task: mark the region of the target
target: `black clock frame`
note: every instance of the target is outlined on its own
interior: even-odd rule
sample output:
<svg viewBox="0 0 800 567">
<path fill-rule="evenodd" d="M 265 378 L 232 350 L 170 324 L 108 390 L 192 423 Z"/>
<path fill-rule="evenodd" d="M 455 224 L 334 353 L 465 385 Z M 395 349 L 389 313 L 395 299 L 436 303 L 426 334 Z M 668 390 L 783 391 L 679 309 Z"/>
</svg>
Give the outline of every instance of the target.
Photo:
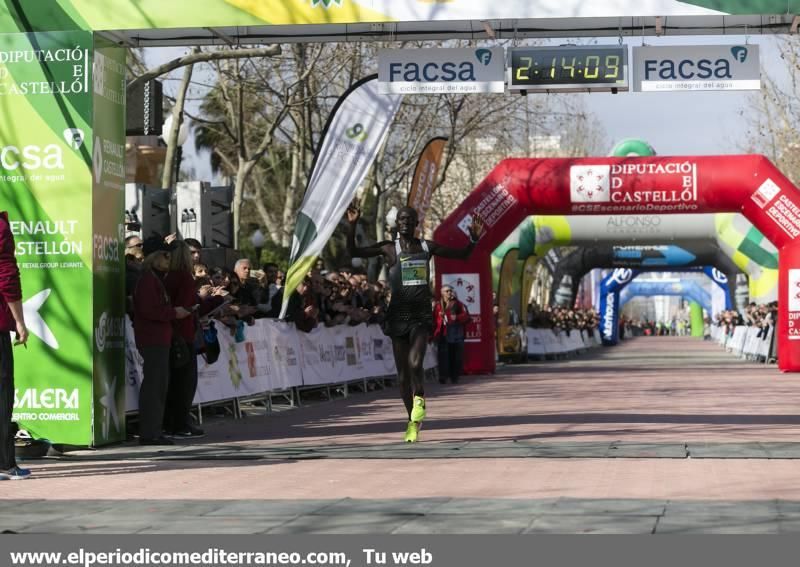
<svg viewBox="0 0 800 567">
<path fill-rule="evenodd" d="M 569 46 L 525 47 L 513 48 L 508 50 L 507 85 L 509 90 L 522 90 L 532 92 L 572 91 L 628 91 L 629 74 L 627 45 L 601 46 Z"/>
</svg>

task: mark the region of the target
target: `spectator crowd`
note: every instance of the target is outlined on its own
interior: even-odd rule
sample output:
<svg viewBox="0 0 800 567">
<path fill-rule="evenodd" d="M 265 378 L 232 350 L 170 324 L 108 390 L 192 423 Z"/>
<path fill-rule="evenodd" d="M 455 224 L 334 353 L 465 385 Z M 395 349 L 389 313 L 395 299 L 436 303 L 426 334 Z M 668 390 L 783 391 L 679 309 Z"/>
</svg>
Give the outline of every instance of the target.
<svg viewBox="0 0 800 567">
<path fill-rule="evenodd" d="M 732 336 L 736 326 L 744 325 L 751 327 L 755 327 L 759 329 L 758 338 L 766 338 L 771 328 L 775 327 L 777 320 L 777 301 L 766 304 L 757 305 L 754 301 L 747 305 L 742 313 L 734 310 L 722 311 L 714 316 L 714 324 L 722 329 L 726 335 Z"/>
<path fill-rule="evenodd" d="M 591 335 L 600 322 L 597 312 L 593 309 L 584 309 L 555 306 L 540 307 L 537 303 L 530 303 L 528 307 L 528 318 L 527 323 L 529 327 L 538 328 L 547 328 L 565 331 L 568 335 L 571 330 L 586 331 Z"/>
<path fill-rule="evenodd" d="M 125 239 L 126 279 L 126 311 L 132 321 L 136 343 L 142 363 L 142 380 L 139 396 L 139 443 L 147 445 L 170 445 L 175 437 L 201 437 L 205 433 L 193 423 L 190 411 L 198 380 L 197 356 L 202 353 L 210 363 L 217 330 L 229 332 L 236 342 L 244 342 L 247 328 L 259 318 L 276 318 L 280 315 L 285 292 L 290 293 L 285 320 L 294 323 L 299 330 L 308 332 L 317 326 L 372 324 L 382 323 L 389 297 L 387 282 L 369 283 L 365 274 L 350 269 L 328 270 L 319 261 L 294 290 L 286 292 L 285 274 L 275 263 L 267 263 L 256 270 L 249 259 L 239 259 L 232 269 L 203 262 L 201 242 L 193 239 L 180 240 L 173 235 L 164 238 L 157 236 L 143 240 L 135 234 Z"/>
</svg>

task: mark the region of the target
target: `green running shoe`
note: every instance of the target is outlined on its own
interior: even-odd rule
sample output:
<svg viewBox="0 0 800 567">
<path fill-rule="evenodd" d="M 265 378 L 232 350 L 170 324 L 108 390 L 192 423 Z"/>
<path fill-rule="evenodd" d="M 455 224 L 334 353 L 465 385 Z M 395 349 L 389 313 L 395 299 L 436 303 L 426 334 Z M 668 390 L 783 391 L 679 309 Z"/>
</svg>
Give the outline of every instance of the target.
<svg viewBox="0 0 800 567">
<path fill-rule="evenodd" d="M 413 401 L 413 406 L 410 417 L 411 421 L 416 422 L 422 422 L 426 416 L 425 405 L 425 398 L 418 396 L 414 396 Z"/>
<path fill-rule="evenodd" d="M 412 443 L 417 442 L 418 438 L 418 428 L 416 423 L 412 421 L 409 421 L 407 427 L 404 439 L 405 443 Z"/>
</svg>

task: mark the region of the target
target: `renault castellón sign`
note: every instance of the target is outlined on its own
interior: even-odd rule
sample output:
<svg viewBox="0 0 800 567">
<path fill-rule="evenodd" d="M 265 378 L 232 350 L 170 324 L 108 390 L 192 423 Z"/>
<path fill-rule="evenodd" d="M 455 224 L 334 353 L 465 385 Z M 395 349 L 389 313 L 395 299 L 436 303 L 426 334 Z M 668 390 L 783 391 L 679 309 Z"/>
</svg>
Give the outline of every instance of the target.
<svg viewBox="0 0 800 567">
<path fill-rule="evenodd" d="M 757 45 L 715 45 L 717 46 L 633 47 L 633 70 L 634 92 L 652 92 L 706 90 L 759 90 L 761 86 L 759 52 Z"/>
<path fill-rule="evenodd" d="M 472 93 L 504 93 L 505 56 L 503 48 L 480 48 L 434 49 L 383 49 L 379 51 L 379 92 L 386 94 Z"/>
</svg>

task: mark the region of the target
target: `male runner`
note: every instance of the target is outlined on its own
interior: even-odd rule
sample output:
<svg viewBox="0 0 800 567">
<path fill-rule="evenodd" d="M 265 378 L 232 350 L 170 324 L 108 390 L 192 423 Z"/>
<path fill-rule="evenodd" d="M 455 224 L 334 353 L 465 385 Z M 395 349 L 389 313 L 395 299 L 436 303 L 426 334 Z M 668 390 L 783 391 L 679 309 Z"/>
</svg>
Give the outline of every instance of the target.
<svg viewBox="0 0 800 567">
<path fill-rule="evenodd" d="M 361 248 L 355 246 L 355 233 L 360 210 L 351 206 L 345 213 L 350 226 L 347 242 L 349 254 L 353 257 L 365 258 L 383 256 L 387 262 L 391 297 L 383 327 L 384 333 L 391 337 L 402 397 L 409 417 L 405 437 L 405 442 L 416 442 L 421 424 L 425 416 L 424 379 L 423 360 L 433 326 L 432 307 L 432 296 L 429 284 L 429 259 L 434 255 L 455 259 L 466 259 L 471 254 L 483 231 L 483 221 L 475 216 L 469 227 L 470 244 L 464 249 L 456 249 L 443 246 L 431 241 L 415 238 L 415 230 L 418 225 L 418 214 L 413 208 L 403 207 L 397 212 L 396 223 L 397 238 L 393 241 L 385 241 Z"/>
</svg>

